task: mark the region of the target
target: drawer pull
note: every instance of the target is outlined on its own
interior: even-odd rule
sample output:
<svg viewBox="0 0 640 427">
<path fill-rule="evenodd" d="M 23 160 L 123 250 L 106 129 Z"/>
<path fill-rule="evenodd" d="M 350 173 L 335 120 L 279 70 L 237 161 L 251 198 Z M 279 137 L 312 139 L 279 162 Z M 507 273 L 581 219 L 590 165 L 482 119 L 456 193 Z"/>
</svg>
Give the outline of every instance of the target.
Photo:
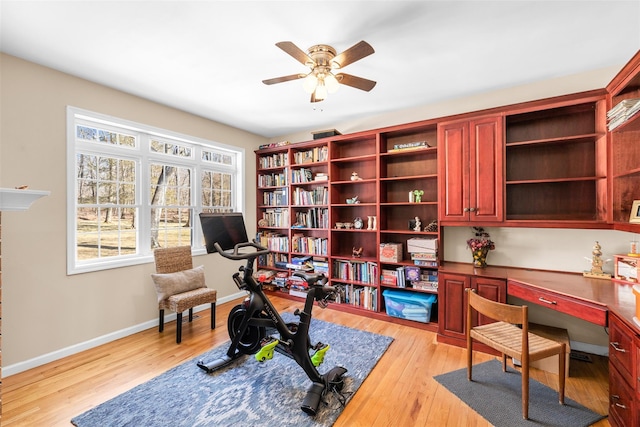
<svg viewBox="0 0 640 427">
<path fill-rule="evenodd" d="M 619 352 L 626 353 L 626 350 L 620 347 L 618 342 L 611 342 L 610 344 L 615 350 Z"/>
<path fill-rule="evenodd" d="M 615 407 L 616 406 L 623 409 L 627 409 L 628 408 L 624 405 L 619 403 L 615 403 Z"/>
<path fill-rule="evenodd" d="M 539 301 L 544 303 L 552 305 L 556 305 L 558 303 L 555 301 L 551 301 L 546 299 L 542 297 L 539 297 Z"/>
<path fill-rule="evenodd" d="M 622 409 L 627 409 L 626 405 L 616 402 L 612 402 L 613 405 Z M 620 400 L 620 396 L 618 395 L 612 395 L 610 396 L 612 401 L 614 400 L 618 401 Z"/>
</svg>

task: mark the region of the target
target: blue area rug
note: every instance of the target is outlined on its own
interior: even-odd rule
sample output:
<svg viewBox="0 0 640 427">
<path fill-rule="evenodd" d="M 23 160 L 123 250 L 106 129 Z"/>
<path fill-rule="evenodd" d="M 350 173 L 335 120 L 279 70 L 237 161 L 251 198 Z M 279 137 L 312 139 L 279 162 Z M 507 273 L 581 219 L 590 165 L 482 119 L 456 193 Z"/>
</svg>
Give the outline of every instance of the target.
<svg viewBox="0 0 640 427">
<path fill-rule="evenodd" d="M 241 357 L 230 365 L 211 374 L 207 374 L 195 365 L 197 360 L 211 360 L 227 353 L 228 342 L 114 398 L 72 419 L 72 423 L 78 427 L 106 427 L 223 426 L 241 425 L 246 426 L 331 426 L 344 408 L 339 399 L 334 393 L 328 393 L 314 418 L 299 409 L 311 383 L 302 369 L 291 359 L 277 352 L 272 359 L 261 364 L 252 356 Z M 392 342 L 393 338 L 313 319 L 310 330 L 311 343 L 319 341 L 330 345 L 323 364 L 318 369 L 321 374 L 338 365 L 347 368 L 343 393 L 348 402 Z M 286 322 L 298 319 L 286 312 L 283 316 Z"/>
<path fill-rule="evenodd" d="M 530 378 L 529 411 L 529 420 L 524 420 L 522 416 L 521 401 L 521 377 L 519 372 L 508 366 L 506 374 L 502 370 L 502 363 L 496 359 L 473 366 L 472 375 L 473 381 L 468 381 L 466 368 L 433 377 L 484 418 L 496 427 L 543 426 L 574 427 L 584 427 L 589 426 L 606 417 L 590 410 L 565 396 L 565 405 L 559 405 L 558 400 L 558 392 Z"/>
</svg>

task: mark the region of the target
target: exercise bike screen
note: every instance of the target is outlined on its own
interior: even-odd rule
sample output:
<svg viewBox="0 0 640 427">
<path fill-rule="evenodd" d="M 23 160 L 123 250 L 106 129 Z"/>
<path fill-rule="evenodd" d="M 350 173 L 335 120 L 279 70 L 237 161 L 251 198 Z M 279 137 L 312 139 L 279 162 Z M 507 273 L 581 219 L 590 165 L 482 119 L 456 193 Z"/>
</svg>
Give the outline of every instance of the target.
<svg viewBox="0 0 640 427">
<path fill-rule="evenodd" d="M 233 249 L 236 244 L 248 242 L 248 239 L 242 213 L 200 213 L 200 219 L 206 246 L 207 253 L 213 253 L 217 252 L 213 244 L 217 242 L 221 247 L 225 251 Z"/>
</svg>

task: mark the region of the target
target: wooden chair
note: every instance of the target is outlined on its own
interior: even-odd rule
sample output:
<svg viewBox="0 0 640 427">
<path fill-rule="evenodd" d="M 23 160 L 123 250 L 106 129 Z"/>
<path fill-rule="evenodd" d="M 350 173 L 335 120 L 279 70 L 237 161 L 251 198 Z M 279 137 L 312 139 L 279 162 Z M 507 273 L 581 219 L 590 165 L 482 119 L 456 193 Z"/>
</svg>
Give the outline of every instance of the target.
<svg viewBox="0 0 640 427">
<path fill-rule="evenodd" d="M 169 309 L 177 313 L 176 342 L 180 344 L 182 336 L 182 314 L 185 310 L 189 309 L 189 322 L 193 321 L 193 308 L 202 304 L 211 303 L 211 329 L 215 329 L 215 312 L 217 297 L 217 291 L 206 286 L 204 278 L 204 266 L 193 268 L 191 246 L 179 246 L 181 247 L 159 248 L 154 251 L 156 274 L 152 274 L 158 298 L 159 318 L 159 333 L 164 331 L 164 310 Z"/>
<path fill-rule="evenodd" d="M 530 362 L 558 354 L 559 364 L 559 403 L 564 405 L 565 373 L 565 358 L 566 348 L 565 343 L 557 342 L 528 332 L 528 306 L 518 306 L 505 304 L 489 300 L 479 296 L 473 289 L 466 289 L 468 298 L 467 319 L 466 331 L 467 335 L 467 372 L 468 380 L 472 381 L 472 362 L 473 340 L 478 341 L 502 353 L 502 364 L 503 372 L 506 372 L 506 356 L 521 360 L 522 396 L 522 413 L 524 419 L 528 419 L 529 389 L 529 366 Z M 473 311 L 480 313 L 496 321 L 496 322 L 473 327 Z"/>
</svg>

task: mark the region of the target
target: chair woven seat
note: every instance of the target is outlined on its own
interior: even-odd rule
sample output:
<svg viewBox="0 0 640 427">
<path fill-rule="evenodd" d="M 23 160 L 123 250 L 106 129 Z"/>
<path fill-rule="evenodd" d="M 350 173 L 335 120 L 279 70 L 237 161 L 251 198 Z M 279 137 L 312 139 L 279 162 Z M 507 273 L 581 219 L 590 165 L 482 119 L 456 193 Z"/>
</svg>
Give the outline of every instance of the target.
<svg viewBox="0 0 640 427">
<path fill-rule="evenodd" d="M 471 331 L 471 336 L 478 341 L 488 345 L 501 352 L 517 359 L 520 359 L 522 354 L 522 329 L 512 324 L 504 322 L 496 322 L 488 324 L 474 327 Z M 561 349 L 561 343 L 540 336 L 529 332 L 528 335 L 529 357 L 529 361 L 533 361 L 545 358 L 559 353 Z"/>
<path fill-rule="evenodd" d="M 182 312 L 190 308 L 207 303 L 216 302 L 217 292 L 216 290 L 208 288 L 199 288 L 197 289 L 174 295 L 165 300 L 161 304 L 163 308 L 169 309 L 175 312 Z"/>
</svg>

